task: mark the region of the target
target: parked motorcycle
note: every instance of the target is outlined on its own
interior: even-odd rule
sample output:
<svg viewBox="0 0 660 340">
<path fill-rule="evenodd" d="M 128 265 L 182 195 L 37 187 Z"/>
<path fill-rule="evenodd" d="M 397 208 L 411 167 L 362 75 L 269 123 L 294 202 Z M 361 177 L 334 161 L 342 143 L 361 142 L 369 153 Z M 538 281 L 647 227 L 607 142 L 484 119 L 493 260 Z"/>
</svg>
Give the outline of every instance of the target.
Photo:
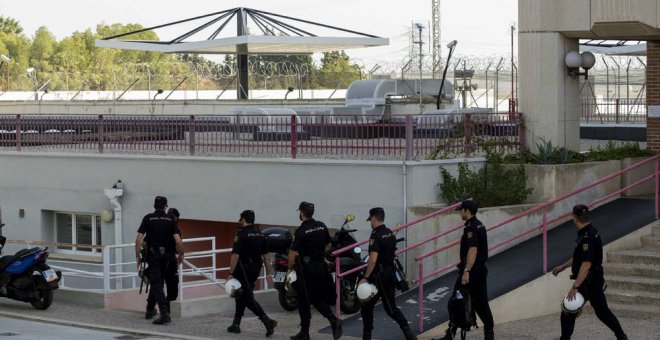
<svg viewBox="0 0 660 340">
<path fill-rule="evenodd" d="M 35 309 L 44 310 L 49 308 L 53 300 L 53 293 L 59 286 L 59 281 L 62 276 L 61 271 L 55 271 L 46 264 L 46 260 L 49 254 L 48 248 L 35 247 L 35 248 L 19 250 L 16 254 L 4 256 L 0 258 L 0 282 L 2 282 L 2 278 L 9 278 L 6 287 L 6 295 L 0 288 L 0 297 L 4 297 L 15 300 L 30 303 Z M 1 254 L 7 239 L 6 237 L 0 235 L 0 254 Z M 0 228 L 5 225 L 0 223 Z"/>
<path fill-rule="evenodd" d="M 291 234 L 286 228 L 273 227 L 263 229 L 262 233 L 268 238 L 266 243 L 268 252 L 275 253 L 272 261 L 273 271 L 273 283 L 274 287 L 278 292 L 278 299 L 281 306 L 288 311 L 292 311 L 297 309 L 297 305 L 296 292 L 286 282 L 286 274 L 288 267 L 288 253 L 293 239 Z M 340 307 L 342 312 L 348 314 L 356 313 L 360 309 L 360 305 L 356 295 L 356 289 L 360 273 L 357 272 L 343 278 L 340 290 Z M 344 223 L 331 239 L 331 252 L 352 244 L 356 243 L 355 238 L 351 234 L 357 230 L 345 228 L 349 222 L 353 221 L 355 217 L 353 214 L 346 216 Z M 352 252 L 345 252 L 339 256 L 340 266 L 342 272 L 358 267 L 361 263 L 360 253 L 363 251 L 357 246 Z M 328 256 L 326 259 L 331 272 L 335 272 L 335 263 L 333 257 Z"/>
<path fill-rule="evenodd" d="M 262 233 L 267 237 L 266 245 L 267 251 L 274 254 L 272 259 L 273 277 L 273 286 L 278 292 L 278 299 L 281 306 L 288 311 L 293 311 L 297 309 L 297 301 L 294 290 L 290 289 L 285 282 L 286 278 L 286 273 L 288 269 L 288 254 L 293 238 L 291 234 L 287 229 L 278 227 L 271 227 L 263 230 Z"/>
</svg>

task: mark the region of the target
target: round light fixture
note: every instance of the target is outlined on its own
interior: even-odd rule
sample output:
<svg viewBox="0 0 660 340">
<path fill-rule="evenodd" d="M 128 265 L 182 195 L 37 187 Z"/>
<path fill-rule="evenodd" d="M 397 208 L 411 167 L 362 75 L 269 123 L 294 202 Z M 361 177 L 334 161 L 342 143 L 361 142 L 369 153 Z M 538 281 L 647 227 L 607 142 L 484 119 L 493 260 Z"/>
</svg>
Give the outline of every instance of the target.
<svg viewBox="0 0 660 340">
<path fill-rule="evenodd" d="M 582 60 L 581 67 L 587 70 L 591 68 L 595 65 L 596 61 L 595 57 L 592 53 L 587 51 L 588 52 L 583 52 L 581 55 Z"/>
<path fill-rule="evenodd" d="M 114 213 L 111 210 L 107 209 L 103 209 L 101 213 L 101 218 L 104 222 L 108 223 L 113 221 L 114 217 Z"/>
<path fill-rule="evenodd" d="M 566 54 L 565 59 L 565 63 L 567 67 L 572 68 L 579 68 L 582 64 L 583 60 L 581 55 L 576 51 L 571 51 Z"/>
</svg>

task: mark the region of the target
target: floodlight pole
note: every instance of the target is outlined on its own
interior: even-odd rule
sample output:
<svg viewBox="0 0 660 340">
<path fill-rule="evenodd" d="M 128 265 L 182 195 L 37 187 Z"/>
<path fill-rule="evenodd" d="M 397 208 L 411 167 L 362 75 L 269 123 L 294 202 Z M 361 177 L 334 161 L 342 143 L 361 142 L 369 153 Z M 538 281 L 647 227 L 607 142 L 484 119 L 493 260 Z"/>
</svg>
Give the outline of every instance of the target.
<svg viewBox="0 0 660 340">
<path fill-rule="evenodd" d="M 237 45 L 237 99 L 248 99 L 248 56 L 247 52 L 248 48 L 246 44 Z M 237 15 L 237 36 L 248 36 L 247 23 L 247 13 L 244 8 L 239 8 Z"/>
</svg>

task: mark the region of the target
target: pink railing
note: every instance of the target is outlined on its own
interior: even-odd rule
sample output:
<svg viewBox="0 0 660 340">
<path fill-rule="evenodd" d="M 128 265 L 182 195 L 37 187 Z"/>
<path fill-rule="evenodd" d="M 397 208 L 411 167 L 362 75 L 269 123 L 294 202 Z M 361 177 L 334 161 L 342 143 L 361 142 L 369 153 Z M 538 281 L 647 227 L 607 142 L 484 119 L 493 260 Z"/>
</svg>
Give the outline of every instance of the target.
<svg viewBox="0 0 660 340">
<path fill-rule="evenodd" d="M 611 123 L 615 124 L 622 123 L 645 123 L 647 114 L 646 102 L 646 98 L 621 98 L 605 99 L 583 98 L 580 103 L 581 105 L 581 121 L 585 122 L 602 123 Z"/>
<path fill-rule="evenodd" d="M 652 157 L 612 174 L 570 193 L 568 193 L 548 202 L 540 204 L 535 207 L 500 222 L 486 229 L 490 232 L 502 226 L 542 210 L 543 212 L 542 222 L 514 236 L 497 243 L 488 249 L 493 250 L 520 239 L 536 231 L 542 232 L 543 254 L 543 273 L 547 273 L 548 259 L 548 248 L 547 241 L 548 225 L 560 221 L 570 216 L 570 212 L 564 213 L 552 219 L 548 219 L 548 207 L 612 179 L 655 161 L 654 173 L 640 179 L 632 184 L 599 198 L 588 204 L 590 207 L 617 196 L 621 193 L 636 187 L 650 180 L 655 179 L 655 219 L 660 218 L 660 183 L 659 179 L 660 165 L 660 154 Z M 440 267 L 425 275 L 424 271 L 423 260 L 456 246 L 460 243 L 460 239 L 452 241 L 441 247 L 416 257 L 415 260 L 418 264 L 418 278 L 412 281 L 418 286 L 418 325 L 419 333 L 423 333 L 423 300 L 423 286 L 425 281 L 459 265 L 459 261 Z M 337 302 L 336 300 L 336 314 L 340 315 L 340 294 L 341 278 L 366 268 L 366 264 L 345 272 L 340 271 L 339 261 L 335 261 Z M 457 203 L 392 229 L 395 232 L 409 228 L 421 222 L 453 210 L 461 204 Z M 463 225 L 461 224 L 397 251 L 397 255 L 404 253 L 461 229 Z M 349 251 L 368 242 L 368 240 L 364 240 L 337 250 L 331 254 L 335 257 L 342 253 Z"/>
<path fill-rule="evenodd" d="M 543 214 L 542 222 L 514 236 L 500 242 L 488 248 L 491 250 L 495 249 L 524 237 L 529 234 L 535 231 L 540 231 L 542 234 L 542 260 L 543 274 L 548 273 L 548 226 L 553 223 L 563 220 L 571 215 L 571 212 L 564 213 L 552 219 L 548 219 L 548 208 L 558 203 L 574 196 L 580 193 L 652 162 L 655 162 L 655 166 L 654 173 L 643 178 L 625 187 L 597 199 L 587 204 L 590 207 L 617 196 L 621 193 L 636 187 L 650 180 L 655 179 L 655 219 L 660 218 L 660 181 L 657 179 L 660 171 L 660 155 L 656 155 L 622 170 L 616 172 L 572 192 L 568 193 L 509 218 L 486 229 L 489 232 L 509 223 L 530 215 L 541 210 Z M 442 247 L 416 257 L 415 260 L 418 264 L 418 278 L 414 281 L 418 286 L 418 327 L 420 334 L 424 328 L 423 321 L 423 289 L 424 281 L 455 267 L 458 262 L 439 268 L 427 274 L 424 274 L 423 260 L 440 253 L 459 244 L 460 241 L 454 241 Z"/>
<path fill-rule="evenodd" d="M 523 144 L 521 114 L 435 114 L 394 116 L 368 115 L 280 115 L 184 116 L 178 115 L 156 116 L 102 115 L 0 115 L 0 149 L 39 151 L 62 151 L 79 152 L 248 157 L 315 158 L 405 160 L 431 158 L 463 157 L 483 153 L 483 144 L 495 145 L 500 150 L 514 152 Z"/>
</svg>

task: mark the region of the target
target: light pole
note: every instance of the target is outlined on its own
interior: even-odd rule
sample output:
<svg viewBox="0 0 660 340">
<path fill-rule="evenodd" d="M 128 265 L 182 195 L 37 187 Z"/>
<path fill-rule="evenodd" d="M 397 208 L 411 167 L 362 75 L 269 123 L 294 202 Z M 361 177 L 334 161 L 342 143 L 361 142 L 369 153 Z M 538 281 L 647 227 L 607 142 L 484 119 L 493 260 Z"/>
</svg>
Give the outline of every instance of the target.
<svg viewBox="0 0 660 340">
<path fill-rule="evenodd" d="M 423 107 L 424 109 L 422 94 L 422 89 L 423 67 L 423 50 L 422 31 L 424 27 L 421 23 L 416 23 L 414 28 L 418 29 L 419 35 L 419 41 L 415 42 L 419 45 L 419 92 L 418 94 L 419 98 L 420 114 L 423 113 Z"/>
<path fill-rule="evenodd" d="M 11 59 L 3 54 L 0 54 L 0 77 L 1 75 L 2 66 L 5 62 L 8 63 L 12 60 Z M 7 67 L 6 77 L 6 81 L 5 90 L 6 91 L 9 86 L 8 87 L 9 77 L 9 67 Z"/>
<path fill-rule="evenodd" d="M 31 67 L 26 70 L 28 76 L 32 81 L 33 85 L 35 89 L 35 100 L 38 100 L 38 89 L 36 77 L 36 72 L 35 68 Z"/>
</svg>

